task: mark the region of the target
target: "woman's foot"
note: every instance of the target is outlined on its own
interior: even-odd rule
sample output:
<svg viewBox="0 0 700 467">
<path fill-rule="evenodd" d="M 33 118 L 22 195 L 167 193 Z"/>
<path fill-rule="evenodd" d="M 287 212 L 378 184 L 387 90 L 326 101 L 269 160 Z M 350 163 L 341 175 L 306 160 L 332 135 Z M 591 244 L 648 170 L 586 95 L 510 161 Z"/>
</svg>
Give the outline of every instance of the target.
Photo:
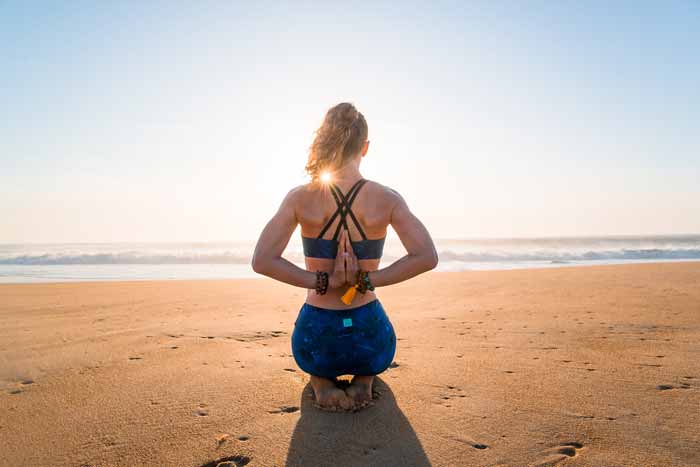
<svg viewBox="0 0 700 467">
<path fill-rule="evenodd" d="M 372 399 L 372 384 L 375 376 L 359 376 L 357 375 L 353 377 L 350 386 L 345 389 L 345 392 L 349 398 L 353 401 L 355 408 L 361 408 L 369 404 Z"/>
<path fill-rule="evenodd" d="M 349 410 L 353 408 L 353 401 L 346 393 L 346 392 L 336 386 L 334 381 L 320 377 L 311 375 L 311 384 L 314 391 L 316 401 L 321 408 L 329 410 Z"/>
</svg>

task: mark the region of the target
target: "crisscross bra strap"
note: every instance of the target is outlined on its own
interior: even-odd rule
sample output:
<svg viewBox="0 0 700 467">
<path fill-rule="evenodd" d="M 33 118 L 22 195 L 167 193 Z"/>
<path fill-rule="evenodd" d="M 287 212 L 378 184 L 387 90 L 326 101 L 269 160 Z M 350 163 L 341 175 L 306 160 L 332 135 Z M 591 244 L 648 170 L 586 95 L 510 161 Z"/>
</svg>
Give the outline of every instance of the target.
<svg viewBox="0 0 700 467">
<path fill-rule="evenodd" d="M 325 233 L 330 227 L 337 216 L 340 215 L 340 220 L 334 233 L 333 240 L 338 240 L 341 224 L 349 231 L 346 219 L 348 213 L 351 217 L 362 237 L 365 241 L 367 239 L 365 234 L 357 219 L 351 209 L 351 206 L 355 199 L 360 189 L 367 181 L 366 179 L 360 179 L 349 189 L 347 198 L 336 184 L 330 185 L 333 196 L 338 206 L 336 210 L 319 234 L 317 238 L 322 238 Z"/>
<path fill-rule="evenodd" d="M 367 180 L 361 178 L 357 187 L 353 192 L 349 192 L 347 198 L 343 195 L 341 190 L 336 186 L 332 186 L 337 194 L 340 198 L 345 209 L 345 211 L 341 214 L 342 218 L 342 223 L 350 236 L 346 218 L 347 214 L 350 215 L 358 230 L 363 240 L 368 240 L 359 222 L 352 211 L 351 206 L 361 188 Z M 336 239 L 340 232 L 340 223 L 336 229 L 335 234 L 333 238 Z M 338 202 L 337 198 L 335 202 Z"/>
</svg>

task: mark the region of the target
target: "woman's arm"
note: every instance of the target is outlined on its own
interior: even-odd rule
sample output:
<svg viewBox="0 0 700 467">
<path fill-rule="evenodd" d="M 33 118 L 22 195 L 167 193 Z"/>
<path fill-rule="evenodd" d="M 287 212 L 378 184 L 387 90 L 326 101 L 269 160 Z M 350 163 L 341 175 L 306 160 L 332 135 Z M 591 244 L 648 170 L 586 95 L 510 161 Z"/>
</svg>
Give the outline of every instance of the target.
<svg viewBox="0 0 700 467">
<path fill-rule="evenodd" d="M 293 232 L 298 224 L 298 220 L 296 216 L 294 200 L 296 194 L 301 187 L 297 187 L 288 193 L 276 213 L 264 228 L 256 245 L 252 260 L 252 267 L 255 272 L 292 285 L 309 289 L 316 289 L 316 272 L 308 271 L 297 266 L 281 256 L 285 249 Z M 329 275 L 329 288 L 340 287 L 346 283 L 345 274 L 345 258 L 342 254 L 345 250 L 341 241 L 335 264 L 335 271 L 327 271 Z"/>
<path fill-rule="evenodd" d="M 418 218 L 410 211 L 405 201 L 398 192 L 391 190 L 397 195 L 398 199 L 392 211 L 390 224 L 396 232 L 406 250 L 407 254 L 387 267 L 369 273 L 370 282 L 376 287 L 389 285 L 404 281 L 417 275 L 435 268 L 438 262 L 438 256 L 432 239 L 428 231 Z"/>
</svg>

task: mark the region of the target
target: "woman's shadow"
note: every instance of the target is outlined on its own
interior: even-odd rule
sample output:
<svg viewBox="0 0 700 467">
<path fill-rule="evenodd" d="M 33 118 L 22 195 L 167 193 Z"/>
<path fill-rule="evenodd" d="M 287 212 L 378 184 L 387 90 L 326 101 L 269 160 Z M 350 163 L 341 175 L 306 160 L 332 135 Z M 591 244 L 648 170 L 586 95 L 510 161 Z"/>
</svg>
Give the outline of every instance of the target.
<svg viewBox="0 0 700 467">
<path fill-rule="evenodd" d="M 286 467 L 329 466 L 339 467 L 360 465 L 367 466 L 427 466 L 431 465 L 418 439 L 409 422 L 399 408 L 390 387 L 380 378 L 376 376 L 373 387 L 374 404 L 355 413 L 321 411 L 313 405 L 313 391 L 310 384 L 306 385 L 301 394 L 301 416 L 295 428 L 289 448 L 286 463 Z"/>
</svg>

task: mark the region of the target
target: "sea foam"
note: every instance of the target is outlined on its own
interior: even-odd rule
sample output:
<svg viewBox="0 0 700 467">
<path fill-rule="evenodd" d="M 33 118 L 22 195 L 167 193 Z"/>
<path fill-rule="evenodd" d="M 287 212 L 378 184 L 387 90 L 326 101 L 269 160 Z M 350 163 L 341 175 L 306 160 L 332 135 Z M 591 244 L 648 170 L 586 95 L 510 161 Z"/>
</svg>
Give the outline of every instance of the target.
<svg viewBox="0 0 700 467">
<path fill-rule="evenodd" d="M 201 278 L 258 277 L 250 268 L 255 242 L 219 242 L 215 243 L 149 243 L 0 245 L 0 281 L 20 282 L 55 278 L 67 280 L 113 280 L 139 278 Z M 435 239 L 440 261 L 437 270 L 454 271 L 477 269 L 508 269 L 528 267 L 559 267 L 569 265 L 659 261 L 700 260 L 700 235 L 655 236 L 495 239 Z M 399 239 L 389 237 L 386 243 L 381 268 L 406 254 Z M 290 242 L 283 256 L 295 264 L 303 265 L 304 258 L 300 240 L 295 236 Z"/>
</svg>

